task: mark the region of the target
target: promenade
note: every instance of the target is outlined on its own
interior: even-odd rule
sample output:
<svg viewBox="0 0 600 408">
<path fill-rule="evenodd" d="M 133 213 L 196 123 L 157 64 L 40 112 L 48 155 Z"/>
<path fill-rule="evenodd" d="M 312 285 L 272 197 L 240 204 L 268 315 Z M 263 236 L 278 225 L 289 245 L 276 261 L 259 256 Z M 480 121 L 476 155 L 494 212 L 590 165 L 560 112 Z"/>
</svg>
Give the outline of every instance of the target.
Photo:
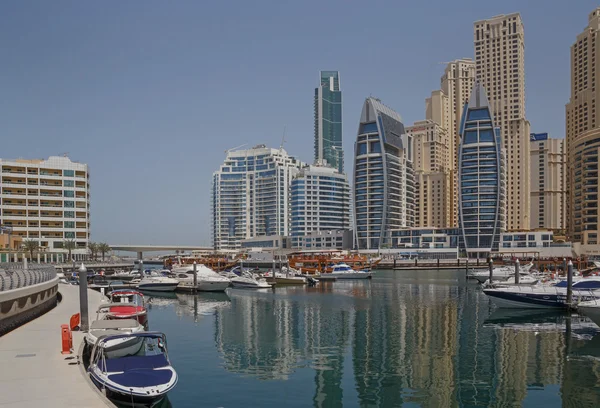
<svg viewBox="0 0 600 408">
<path fill-rule="evenodd" d="M 77 364 L 77 354 L 84 337 L 83 332 L 73 332 L 73 354 L 61 355 L 61 324 L 68 324 L 71 315 L 79 312 L 79 286 L 59 285 L 59 292 L 62 296 L 62 300 L 56 308 L 5 335 L 0 338 L 0 407 L 32 407 L 36 406 L 52 408 L 67 407 L 105 408 L 114 406 L 89 383 L 83 372 L 83 366 Z M 101 301 L 100 293 L 88 290 L 90 316 L 92 320 L 95 316 L 95 312 Z"/>
</svg>

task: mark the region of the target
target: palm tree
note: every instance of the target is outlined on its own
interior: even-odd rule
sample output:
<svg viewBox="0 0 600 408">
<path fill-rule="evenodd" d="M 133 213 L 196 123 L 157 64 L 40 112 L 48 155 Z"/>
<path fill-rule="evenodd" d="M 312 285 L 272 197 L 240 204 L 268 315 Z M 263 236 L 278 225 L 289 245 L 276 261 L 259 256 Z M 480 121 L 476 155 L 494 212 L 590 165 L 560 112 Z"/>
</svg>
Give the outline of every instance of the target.
<svg viewBox="0 0 600 408">
<path fill-rule="evenodd" d="M 72 259 L 72 250 L 76 249 L 77 246 L 75 241 L 71 239 L 67 240 L 64 240 L 63 245 L 63 249 L 69 250 L 68 251 L 68 260 L 71 261 Z"/>
<path fill-rule="evenodd" d="M 102 261 L 104 262 L 105 256 L 105 254 L 111 251 L 111 250 L 110 246 L 106 243 L 99 243 L 97 247 L 97 251 L 101 253 L 102 257 Z"/>
<path fill-rule="evenodd" d="M 89 250 L 91 254 L 92 260 L 96 260 L 96 256 L 98 252 L 98 244 L 93 242 L 90 242 L 88 245 L 88 250 Z"/>
<path fill-rule="evenodd" d="M 30 253 L 30 260 L 33 260 L 34 254 L 39 248 L 39 242 L 35 240 L 29 239 L 27 239 L 22 241 L 23 249 Z"/>
</svg>

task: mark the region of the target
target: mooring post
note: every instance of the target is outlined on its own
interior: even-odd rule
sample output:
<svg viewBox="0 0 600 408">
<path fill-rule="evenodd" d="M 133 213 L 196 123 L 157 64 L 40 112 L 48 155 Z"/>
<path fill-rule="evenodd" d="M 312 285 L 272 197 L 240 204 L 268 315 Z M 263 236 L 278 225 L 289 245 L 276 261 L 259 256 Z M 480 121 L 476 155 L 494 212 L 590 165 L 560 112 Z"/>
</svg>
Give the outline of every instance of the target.
<svg viewBox="0 0 600 408">
<path fill-rule="evenodd" d="M 515 284 L 520 284 L 520 270 L 519 272 L 520 267 L 520 263 L 518 257 L 515 262 Z"/>
<path fill-rule="evenodd" d="M 489 281 L 491 285 L 493 278 L 493 261 L 491 257 L 490 257 L 488 262 L 489 274 Z"/>
<path fill-rule="evenodd" d="M 87 269 L 83 263 L 79 269 L 79 283 L 80 305 L 80 331 L 89 331 L 88 305 L 87 280 Z"/>
<path fill-rule="evenodd" d="M 193 292 L 196 293 L 197 291 L 197 263 L 195 260 L 193 263 Z"/>
<path fill-rule="evenodd" d="M 569 260 L 567 267 L 567 304 L 569 308 L 571 308 L 572 300 L 572 295 L 573 273 L 573 264 L 571 260 Z"/>
</svg>

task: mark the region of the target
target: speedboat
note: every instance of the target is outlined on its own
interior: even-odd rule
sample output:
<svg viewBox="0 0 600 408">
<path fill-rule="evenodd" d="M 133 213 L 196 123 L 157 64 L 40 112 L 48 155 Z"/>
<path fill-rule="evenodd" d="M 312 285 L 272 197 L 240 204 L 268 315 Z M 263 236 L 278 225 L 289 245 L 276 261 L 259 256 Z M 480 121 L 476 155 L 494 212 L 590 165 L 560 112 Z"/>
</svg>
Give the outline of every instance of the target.
<svg viewBox="0 0 600 408">
<path fill-rule="evenodd" d="M 515 267 L 507 265 L 505 266 L 494 267 L 493 272 L 493 280 L 507 280 L 511 275 L 514 276 L 515 272 Z M 473 271 L 468 274 L 468 277 L 475 279 L 481 283 L 483 283 L 489 279 L 489 270 L 476 270 L 478 271 Z M 520 266 L 519 270 L 521 274 L 529 272 L 533 265 L 533 263 L 528 264 Z"/>
<path fill-rule="evenodd" d="M 484 287 L 512 286 L 517 285 L 515 277 L 515 274 L 512 275 L 505 280 L 494 280 L 490 283 L 488 278 L 483 284 Z M 535 276 L 528 273 L 519 273 L 519 285 L 534 285 L 538 283 L 539 279 Z"/>
<path fill-rule="evenodd" d="M 353 269 L 348 265 L 344 263 L 339 263 L 333 266 L 331 274 L 326 274 L 337 279 L 370 279 L 372 276 L 372 272 L 365 270 L 361 270 L 357 271 Z"/>
<path fill-rule="evenodd" d="M 272 284 L 268 283 L 264 278 L 257 278 L 252 274 L 248 272 L 244 272 L 242 275 L 231 279 L 231 283 L 234 288 L 254 288 L 256 289 L 271 288 Z"/>
<path fill-rule="evenodd" d="M 264 276 L 269 283 L 274 283 L 278 285 L 303 285 L 308 283 L 306 278 L 298 273 L 295 269 L 284 267 L 281 268 L 281 272 L 273 271 L 271 270 L 265 273 Z"/>
<path fill-rule="evenodd" d="M 224 292 L 229 287 L 231 283 L 230 279 L 224 277 L 202 264 L 196 264 L 196 287 L 198 291 L 217 292 Z M 194 287 L 194 269 L 193 264 L 181 267 L 173 268 L 171 273 L 175 274 L 175 279 L 177 279 L 179 283 L 179 287 L 186 290 L 192 290 Z"/>
<path fill-rule="evenodd" d="M 138 284 L 138 289 L 146 291 L 159 291 L 164 292 L 175 291 L 175 290 L 179 284 L 179 281 L 173 278 L 168 277 L 158 272 L 154 271 L 144 272 L 144 276 Z"/>
<path fill-rule="evenodd" d="M 109 293 L 110 303 L 100 305 L 97 313 L 104 312 L 104 319 L 112 320 L 127 319 L 133 319 L 144 325 L 147 325 L 147 310 L 145 306 L 144 297 L 142 293 L 132 290 L 116 290 Z"/>
<path fill-rule="evenodd" d="M 107 397 L 117 403 L 138 406 L 154 406 L 164 399 L 167 393 L 175 387 L 178 377 L 168 358 L 166 338 L 165 334 L 158 332 L 142 332 L 137 333 L 103 336 L 99 338 L 92 350 L 88 372 L 92 381 L 100 390 L 105 392 Z M 124 340 L 130 338 L 139 338 L 141 343 L 136 353 L 131 355 L 115 357 L 110 357 L 106 351 L 107 343 Z"/>
<path fill-rule="evenodd" d="M 100 337 L 110 335 L 116 335 L 136 333 L 144 331 L 144 326 L 137 321 L 132 319 L 110 320 L 101 319 L 93 321 L 90 326 L 90 330 L 86 334 L 84 339 L 86 347 L 93 347 L 97 342 Z M 104 343 L 105 352 L 108 358 L 113 358 L 122 357 L 128 355 L 136 354 L 140 349 L 143 339 L 136 337 L 125 337 L 113 340 Z"/>
<path fill-rule="evenodd" d="M 544 285 L 522 286 L 509 286 L 505 287 L 484 289 L 483 291 L 492 301 L 496 306 L 504 308 L 566 308 L 567 288 L 567 281 L 562 281 L 553 286 Z M 596 277 L 590 277 L 581 279 L 573 283 L 572 290 L 572 302 L 576 303 L 600 299 L 600 278 Z"/>
<path fill-rule="evenodd" d="M 600 326 L 600 301 L 596 300 L 584 301 L 577 304 L 577 310 L 581 312 L 592 320 L 596 325 Z"/>
</svg>

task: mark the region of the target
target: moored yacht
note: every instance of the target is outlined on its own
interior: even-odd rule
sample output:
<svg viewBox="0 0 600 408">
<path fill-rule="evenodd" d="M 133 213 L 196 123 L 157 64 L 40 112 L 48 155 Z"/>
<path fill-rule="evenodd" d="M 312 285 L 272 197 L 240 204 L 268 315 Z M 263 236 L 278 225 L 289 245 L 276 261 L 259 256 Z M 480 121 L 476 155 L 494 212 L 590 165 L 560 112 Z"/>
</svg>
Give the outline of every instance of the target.
<svg viewBox="0 0 600 408">
<path fill-rule="evenodd" d="M 196 264 L 196 289 L 200 291 L 213 292 L 224 292 L 229 287 L 231 283 L 230 279 L 224 277 L 202 264 Z M 171 272 L 179 282 L 179 288 L 186 290 L 190 290 L 194 289 L 194 269 L 193 265 L 188 265 L 174 268 Z"/>
<path fill-rule="evenodd" d="M 600 301 L 597 299 L 588 301 L 584 301 L 577 304 L 577 310 L 581 312 L 592 320 L 596 325 L 600 326 Z"/>
<path fill-rule="evenodd" d="M 145 272 L 145 273 L 138 285 L 138 289 L 146 291 L 157 291 L 164 292 L 175 291 L 175 290 L 179 284 L 179 281 L 173 278 L 168 277 L 158 272 L 154 271 Z"/>
<path fill-rule="evenodd" d="M 264 278 L 257 278 L 252 274 L 247 272 L 243 272 L 241 276 L 238 276 L 231 279 L 231 283 L 234 288 L 245 288 L 260 289 L 271 288 L 272 284 L 268 283 Z"/>
<path fill-rule="evenodd" d="M 344 263 L 338 263 L 332 267 L 332 272 L 325 275 L 333 277 L 337 279 L 368 279 L 372 277 L 372 272 L 364 270 L 357 271 L 353 269 L 348 265 Z"/>
<path fill-rule="evenodd" d="M 506 265 L 502 266 L 495 266 L 493 270 L 493 280 L 507 280 L 511 275 L 514 276 L 515 271 L 515 267 L 510 265 Z M 475 271 L 471 271 L 468 275 L 469 278 L 473 278 L 482 283 L 489 279 L 489 270 L 479 270 Z M 530 264 L 521 265 L 519 270 L 521 274 L 525 273 L 529 273 L 530 269 L 533 267 L 533 263 L 528 263 Z"/>
</svg>

